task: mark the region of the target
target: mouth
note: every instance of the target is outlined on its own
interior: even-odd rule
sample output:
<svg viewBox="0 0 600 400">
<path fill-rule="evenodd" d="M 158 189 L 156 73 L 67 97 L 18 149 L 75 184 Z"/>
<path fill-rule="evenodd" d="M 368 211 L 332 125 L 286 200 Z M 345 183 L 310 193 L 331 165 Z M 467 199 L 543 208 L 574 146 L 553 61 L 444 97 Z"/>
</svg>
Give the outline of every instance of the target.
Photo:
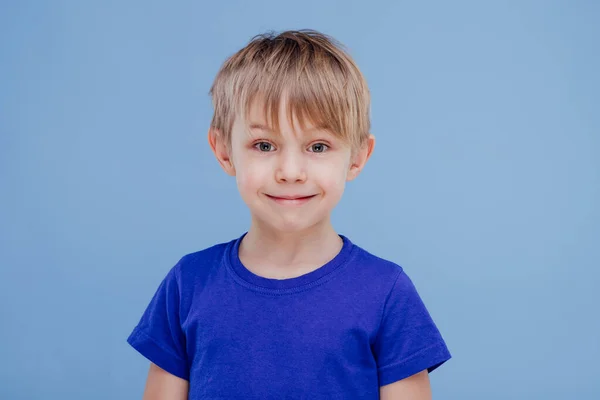
<svg viewBox="0 0 600 400">
<path fill-rule="evenodd" d="M 308 196 L 300 195 L 276 195 L 278 196 L 266 194 L 267 197 L 272 200 L 279 204 L 286 205 L 300 205 L 304 204 L 309 201 L 317 195 L 306 195 Z"/>
</svg>

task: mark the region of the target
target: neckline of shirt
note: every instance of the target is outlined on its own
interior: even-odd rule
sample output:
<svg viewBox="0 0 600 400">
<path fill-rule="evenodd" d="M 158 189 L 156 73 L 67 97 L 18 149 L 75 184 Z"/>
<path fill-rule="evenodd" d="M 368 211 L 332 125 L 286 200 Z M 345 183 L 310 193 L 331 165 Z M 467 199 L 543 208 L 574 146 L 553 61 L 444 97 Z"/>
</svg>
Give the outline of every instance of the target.
<svg viewBox="0 0 600 400">
<path fill-rule="evenodd" d="M 333 273 L 339 271 L 341 267 L 347 264 L 354 255 L 356 247 L 346 236 L 339 235 L 343 242 L 342 248 L 334 258 L 320 267 L 310 272 L 297 277 L 282 279 L 276 279 L 263 277 L 255 274 L 244 266 L 239 257 L 239 247 L 242 240 L 247 232 L 238 238 L 230 242 L 225 250 L 224 260 L 227 267 L 236 281 L 247 288 L 266 293 L 279 294 L 292 293 L 305 290 L 318 285 L 328 280 L 336 274 Z"/>
</svg>

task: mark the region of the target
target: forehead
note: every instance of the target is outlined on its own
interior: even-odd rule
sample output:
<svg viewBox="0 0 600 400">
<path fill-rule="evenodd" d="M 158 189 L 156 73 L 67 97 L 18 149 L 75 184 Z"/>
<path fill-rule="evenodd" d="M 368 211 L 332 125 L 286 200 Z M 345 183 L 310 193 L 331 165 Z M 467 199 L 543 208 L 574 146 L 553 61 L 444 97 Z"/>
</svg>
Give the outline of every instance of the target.
<svg viewBox="0 0 600 400">
<path fill-rule="evenodd" d="M 253 102 L 248 108 L 244 119 L 240 114 L 239 119 L 246 131 L 250 133 L 253 131 L 261 131 L 275 135 L 288 134 L 292 134 L 295 136 L 318 132 L 327 133 L 331 133 L 325 124 L 320 124 L 307 115 L 298 115 L 297 110 L 289 108 L 285 100 L 282 100 L 277 107 L 268 107 L 263 102 L 257 101 Z"/>
</svg>

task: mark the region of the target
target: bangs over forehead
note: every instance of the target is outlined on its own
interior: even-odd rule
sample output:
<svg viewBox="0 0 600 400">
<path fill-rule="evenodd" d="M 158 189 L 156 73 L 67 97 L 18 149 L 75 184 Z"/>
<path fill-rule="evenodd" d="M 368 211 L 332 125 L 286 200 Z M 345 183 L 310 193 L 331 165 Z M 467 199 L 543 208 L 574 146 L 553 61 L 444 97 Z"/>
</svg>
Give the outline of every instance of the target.
<svg viewBox="0 0 600 400">
<path fill-rule="evenodd" d="M 280 106 L 285 102 L 285 114 L 293 127 L 295 117 L 303 130 L 308 124 L 328 131 L 354 146 L 359 146 L 368 138 L 370 126 L 370 95 L 364 78 L 354 62 L 335 40 L 318 32 L 305 30 L 284 32 L 277 36 L 266 34 L 256 36 L 248 45 L 232 56 L 223 64 L 210 91 L 213 98 L 214 113 L 211 126 L 218 129 L 229 141 L 235 116 L 243 116 L 246 124 L 252 107 L 261 107 L 265 121 L 274 132 L 279 132 Z"/>
</svg>

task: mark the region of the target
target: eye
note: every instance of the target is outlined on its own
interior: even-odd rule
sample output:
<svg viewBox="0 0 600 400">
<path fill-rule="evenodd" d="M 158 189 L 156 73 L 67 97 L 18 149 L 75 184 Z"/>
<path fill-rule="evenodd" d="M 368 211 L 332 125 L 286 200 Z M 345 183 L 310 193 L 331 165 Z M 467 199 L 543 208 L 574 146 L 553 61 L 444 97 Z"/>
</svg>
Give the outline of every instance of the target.
<svg viewBox="0 0 600 400">
<path fill-rule="evenodd" d="M 310 152 L 319 153 L 325 152 L 329 147 L 325 144 L 323 143 L 316 143 L 310 146 Z"/>
<path fill-rule="evenodd" d="M 267 142 L 259 142 L 254 145 L 255 149 L 256 147 L 259 151 L 264 152 L 270 152 L 274 150 L 274 146 L 271 143 Z"/>
</svg>

